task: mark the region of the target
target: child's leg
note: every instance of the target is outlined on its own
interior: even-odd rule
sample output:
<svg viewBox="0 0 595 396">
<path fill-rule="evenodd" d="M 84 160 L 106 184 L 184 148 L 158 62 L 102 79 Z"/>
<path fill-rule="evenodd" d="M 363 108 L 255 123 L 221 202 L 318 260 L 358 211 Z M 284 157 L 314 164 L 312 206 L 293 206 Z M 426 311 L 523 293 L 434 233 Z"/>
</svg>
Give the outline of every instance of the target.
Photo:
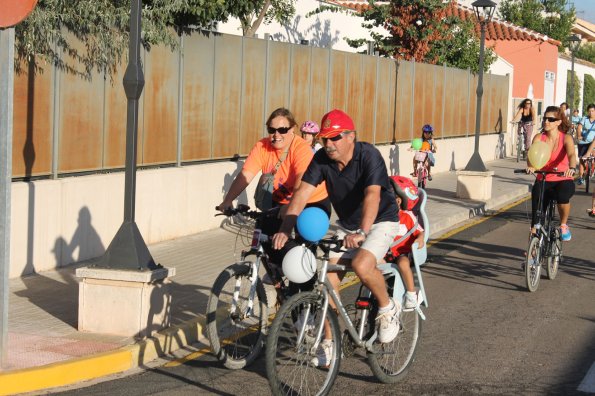
<svg viewBox="0 0 595 396">
<path fill-rule="evenodd" d="M 405 286 L 406 290 L 410 292 L 415 292 L 415 286 L 413 276 L 410 265 L 410 261 L 407 255 L 402 255 L 398 257 L 397 262 L 398 267 Z"/>
</svg>

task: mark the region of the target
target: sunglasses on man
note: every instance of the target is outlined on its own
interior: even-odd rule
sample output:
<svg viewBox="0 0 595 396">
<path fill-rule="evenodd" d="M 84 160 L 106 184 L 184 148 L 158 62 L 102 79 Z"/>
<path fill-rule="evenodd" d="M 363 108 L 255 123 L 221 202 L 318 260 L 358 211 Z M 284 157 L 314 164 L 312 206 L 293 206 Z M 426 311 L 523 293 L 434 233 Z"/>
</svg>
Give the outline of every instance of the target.
<svg viewBox="0 0 595 396">
<path fill-rule="evenodd" d="M 327 140 L 329 140 L 333 142 L 336 142 L 342 139 L 345 134 L 349 132 L 347 130 L 346 132 L 342 132 L 339 134 L 333 137 L 329 138 L 322 138 L 323 143 L 326 143 Z"/>
<path fill-rule="evenodd" d="M 267 128 L 268 134 L 273 134 L 276 132 L 277 132 L 283 135 L 288 133 L 288 131 L 293 127 L 283 127 L 275 128 L 268 126 Z"/>
</svg>

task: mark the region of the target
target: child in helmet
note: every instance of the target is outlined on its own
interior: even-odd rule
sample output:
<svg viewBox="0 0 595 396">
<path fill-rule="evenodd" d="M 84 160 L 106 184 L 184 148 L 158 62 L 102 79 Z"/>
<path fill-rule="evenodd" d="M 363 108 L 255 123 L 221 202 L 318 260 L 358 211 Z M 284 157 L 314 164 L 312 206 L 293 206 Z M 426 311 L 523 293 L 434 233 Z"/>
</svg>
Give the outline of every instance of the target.
<svg viewBox="0 0 595 396">
<path fill-rule="evenodd" d="M 323 146 L 317 141 L 316 136 L 319 133 L 320 129 L 318 125 L 315 121 L 305 121 L 302 125 L 300 129 L 302 137 L 307 142 L 311 145 L 313 152 L 317 152 Z"/>
<path fill-rule="evenodd" d="M 435 159 L 434 154 L 437 149 L 437 147 L 433 139 L 433 127 L 429 124 L 427 124 L 422 127 L 422 145 L 420 151 L 427 153 L 424 163 L 428 173 L 428 180 L 432 180 L 431 172 L 431 168 L 435 163 Z M 413 165 L 414 173 L 416 169 L 416 160 L 414 156 Z"/>
<path fill-rule="evenodd" d="M 416 215 L 411 211 L 415 206 L 419 200 L 417 188 L 413 182 L 409 178 L 402 176 L 391 176 L 390 181 L 395 192 L 397 205 L 399 209 L 399 230 L 397 235 L 394 240 L 397 241 L 411 230 L 414 229 L 408 238 L 396 245 L 391 247 L 386 260 L 397 264 L 406 289 L 404 307 L 404 311 L 412 311 L 423 302 L 423 294 L 416 292 L 410 260 L 409 256 L 412 250 L 412 244 L 417 242 L 419 248 L 424 247 L 424 230 L 419 223 L 416 226 Z"/>
</svg>

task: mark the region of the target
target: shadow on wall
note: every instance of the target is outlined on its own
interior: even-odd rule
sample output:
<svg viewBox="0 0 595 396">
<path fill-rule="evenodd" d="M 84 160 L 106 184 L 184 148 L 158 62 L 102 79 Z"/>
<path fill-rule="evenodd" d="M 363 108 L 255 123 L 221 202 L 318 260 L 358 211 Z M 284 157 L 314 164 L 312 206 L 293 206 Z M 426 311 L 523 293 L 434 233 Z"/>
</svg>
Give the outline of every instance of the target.
<svg viewBox="0 0 595 396">
<path fill-rule="evenodd" d="M 506 157 L 506 139 L 505 141 L 506 134 L 504 133 L 500 133 L 498 137 L 498 141 L 495 147 L 494 159 L 502 159 Z"/>
<path fill-rule="evenodd" d="M 449 167 L 449 171 L 455 171 L 456 169 L 455 154 L 453 150 L 451 153 L 451 162 Z"/>
<path fill-rule="evenodd" d="M 229 173 L 225 175 L 224 179 L 224 183 L 221 189 L 223 195 L 222 199 L 229 190 L 230 187 L 233 182 L 242 169 L 245 161 L 236 161 L 236 168 L 233 173 L 229 174 Z M 248 198 L 245 190 L 240 193 L 240 194 L 237 198 L 237 204 L 248 204 Z"/>
<path fill-rule="evenodd" d="M 330 21 L 326 20 L 323 27 L 320 20 L 317 20 L 314 24 L 304 31 L 299 28 L 299 22 L 303 19 L 301 16 L 297 16 L 293 21 L 293 22 L 284 26 L 287 37 L 281 33 L 277 33 L 270 36 L 277 41 L 287 41 L 299 44 L 302 39 L 308 39 L 311 46 L 325 48 L 330 48 L 338 42 L 339 42 L 339 31 L 337 30 L 333 33 L 331 32 Z"/>
<path fill-rule="evenodd" d="M 389 158 L 390 174 L 393 175 L 399 175 L 400 173 L 399 159 L 400 155 L 399 150 L 399 146 L 395 143 L 391 148 L 389 154 Z"/>
</svg>

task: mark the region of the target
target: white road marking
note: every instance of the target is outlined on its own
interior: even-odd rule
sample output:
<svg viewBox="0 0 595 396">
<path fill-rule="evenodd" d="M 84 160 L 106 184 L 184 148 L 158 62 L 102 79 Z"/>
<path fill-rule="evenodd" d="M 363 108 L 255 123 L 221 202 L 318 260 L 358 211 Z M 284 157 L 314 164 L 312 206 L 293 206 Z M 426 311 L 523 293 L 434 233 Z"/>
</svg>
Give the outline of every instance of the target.
<svg viewBox="0 0 595 396">
<path fill-rule="evenodd" d="M 577 390 L 582 392 L 589 393 L 595 393 L 595 361 L 591 366 L 589 370 L 579 386 Z"/>
</svg>

